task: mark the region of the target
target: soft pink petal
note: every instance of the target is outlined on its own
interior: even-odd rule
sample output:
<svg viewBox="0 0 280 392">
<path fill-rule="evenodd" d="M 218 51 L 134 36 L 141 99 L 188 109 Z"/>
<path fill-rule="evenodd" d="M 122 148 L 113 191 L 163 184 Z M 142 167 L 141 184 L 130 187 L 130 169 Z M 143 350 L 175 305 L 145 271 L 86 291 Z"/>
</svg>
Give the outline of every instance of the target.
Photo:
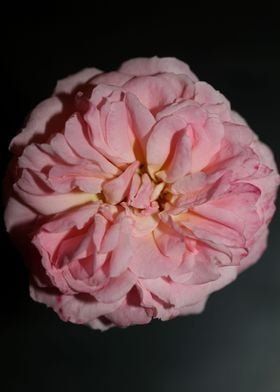
<svg viewBox="0 0 280 392">
<path fill-rule="evenodd" d="M 134 251 L 133 258 L 130 264 L 131 270 L 138 276 L 146 278 L 152 278 L 162 276 L 166 276 L 177 267 L 178 261 L 166 256 L 160 252 L 152 235 L 148 235 L 141 237 L 137 238 L 135 237 L 131 239 Z"/>
<path fill-rule="evenodd" d="M 39 213 L 45 215 L 55 214 L 61 212 L 65 211 L 71 208 L 91 202 L 95 202 L 97 199 L 92 194 L 81 192 L 76 192 L 65 194 L 56 194 L 52 193 L 44 195 L 34 195 L 27 193 L 22 190 L 15 183 L 14 190 L 19 197 L 28 205 L 33 209 Z"/>
<path fill-rule="evenodd" d="M 151 201 L 151 195 L 153 191 L 153 186 L 149 176 L 148 176 L 145 172 L 141 178 L 142 182 L 137 191 L 134 195 L 130 193 L 130 197 L 129 204 L 134 207 L 141 209 L 146 208 L 150 205 Z"/>
<path fill-rule="evenodd" d="M 61 80 L 59 80 L 54 91 L 54 95 L 63 94 L 71 94 L 75 89 L 81 85 L 85 84 L 87 82 L 95 76 L 103 72 L 95 68 L 86 68 L 81 71 L 67 77 Z"/>
<path fill-rule="evenodd" d="M 117 277 L 127 269 L 131 260 L 132 260 L 134 250 L 132 247 L 130 237 L 131 239 L 132 225 L 132 219 L 126 217 L 121 221 L 120 226 L 119 240 L 117 246 L 113 250 L 111 254 L 110 261 L 109 273 L 111 277 Z"/>
<path fill-rule="evenodd" d="M 148 136 L 152 128 L 155 123 L 155 119 L 151 113 L 139 100 L 134 94 L 128 93 L 126 96 L 126 104 L 131 120 L 131 128 L 135 135 L 137 140 L 141 147 L 141 156 L 145 152 L 145 148 Z"/>
<path fill-rule="evenodd" d="M 158 122 L 154 127 L 151 133 L 147 142 L 146 153 L 147 164 L 148 164 L 152 173 L 158 171 L 162 166 L 170 154 L 174 153 L 171 149 L 172 138 L 173 138 L 175 134 L 185 128 L 186 123 L 183 119 L 174 116 L 165 118 Z"/>
<path fill-rule="evenodd" d="M 106 303 L 113 303 L 119 300 L 125 296 L 130 290 L 136 282 L 137 278 L 135 274 L 128 270 L 119 276 L 111 278 L 108 284 L 94 294 L 95 298 L 99 301 Z"/>
<path fill-rule="evenodd" d="M 14 197 L 10 197 L 7 203 L 4 215 L 4 219 L 7 230 L 11 232 L 18 227 L 28 227 L 36 218 L 36 213 L 30 208 L 18 200 Z"/>
<path fill-rule="evenodd" d="M 268 236 L 269 232 L 267 227 L 263 227 L 263 228 L 252 240 L 252 244 L 250 248 L 250 250 L 247 257 L 243 258 L 238 269 L 238 273 L 241 273 L 252 265 L 258 260 L 259 260 L 262 255 L 264 252 L 267 246 Z"/>
<path fill-rule="evenodd" d="M 40 144 L 30 144 L 24 149 L 23 154 L 19 157 L 18 162 L 19 167 L 25 169 L 23 168 L 28 168 L 32 170 L 40 172 L 45 168 L 53 166 L 59 163 L 61 163 L 60 159 L 56 159 L 56 157 L 52 154 L 53 152 L 49 145 L 44 144 L 38 145 Z"/>
<path fill-rule="evenodd" d="M 246 240 L 242 232 L 237 231 L 223 224 L 196 214 L 189 212 L 186 220 L 182 220 L 180 223 L 191 231 L 198 239 L 203 240 L 208 240 L 219 244 L 223 244 L 227 246 L 240 247 L 245 246 Z"/>
<path fill-rule="evenodd" d="M 165 106 L 173 103 L 177 100 L 181 98 L 188 86 L 189 79 L 183 75 L 178 76 L 171 74 L 161 74 L 163 75 L 151 76 L 143 76 L 129 80 L 122 88 L 127 92 L 133 93 L 138 98 L 141 103 L 154 113 L 158 112 Z"/>
<path fill-rule="evenodd" d="M 70 146 L 67 141 L 64 135 L 60 133 L 58 133 L 50 140 L 50 145 L 53 151 L 53 153 L 63 161 L 69 164 L 73 164 L 73 165 L 78 163 L 81 161 L 81 157 L 78 156 Z"/>
<path fill-rule="evenodd" d="M 226 98 L 222 94 L 207 83 L 202 81 L 198 81 L 195 85 L 194 100 L 207 109 L 208 112 L 212 114 L 218 114 L 220 118 L 224 121 L 231 121 L 230 104 Z"/>
<path fill-rule="evenodd" d="M 31 113 L 29 117 L 25 127 L 18 135 L 14 137 L 10 145 L 11 150 L 15 153 L 20 153 L 25 146 L 29 143 L 35 139 L 42 138 L 46 131 L 47 126 L 49 121 L 56 115 L 63 112 L 63 103 L 58 97 L 52 97 L 40 103 Z"/>
<path fill-rule="evenodd" d="M 131 80 L 131 76 L 120 72 L 114 71 L 110 72 L 108 72 L 99 74 L 96 76 L 91 80 L 91 84 L 97 85 L 102 84 L 117 86 L 122 87 L 130 78 Z"/>
<path fill-rule="evenodd" d="M 174 150 L 173 155 L 170 160 L 170 162 L 166 170 L 166 176 L 165 181 L 172 183 L 181 178 L 190 172 L 192 161 L 191 143 L 189 138 L 183 129 L 178 136 Z"/>
<path fill-rule="evenodd" d="M 123 302 L 121 306 L 111 313 L 107 314 L 106 316 L 111 322 L 120 327 L 127 327 L 133 324 L 140 324 L 140 325 L 149 323 L 151 320 L 152 313 L 140 306 L 137 291 L 138 290 L 132 289 L 129 293 L 126 298 Z"/>
<path fill-rule="evenodd" d="M 107 313 L 112 312 L 120 306 L 121 302 L 117 301 L 113 303 L 103 303 L 95 300 L 92 296 L 86 294 L 74 295 L 66 295 L 60 294 L 54 291 L 53 293 L 49 290 L 40 289 L 34 285 L 30 287 L 30 294 L 33 299 L 39 302 L 44 303 L 48 306 L 52 307 L 58 314 L 62 320 L 80 324 L 87 323 Z"/>
<path fill-rule="evenodd" d="M 191 72 L 189 66 L 185 63 L 175 58 L 160 58 L 156 57 L 150 58 L 137 58 L 129 60 L 123 63 L 119 70 L 124 73 L 135 76 L 153 75 L 166 72 L 171 73 L 180 74 L 184 74 L 191 78 L 194 82 L 197 80 L 196 76 Z"/>
<path fill-rule="evenodd" d="M 218 119 L 214 118 L 208 118 L 208 119 L 203 127 L 196 128 L 194 124 L 194 138 L 195 140 L 193 144 L 192 153 L 192 172 L 198 171 L 204 168 L 210 161 L 213 156 L 220 150 L 223 136 L 224 136 L 224 128 L 222 123 Z"/>
<path fill-rule="evenodd" d="M 67 193 L 78 188 L 82 191 L 86 193 L 90 193 L 95 194 L 101 192 L 102 184 L 106 178 L 106 174 L 105 176 L 96 165 L 67 166 L 57 165 L 50 170 L 48 174 L 48 182 L 52 188 L 54 190 L 60 193 Z"/>
<path fill-rule="evenodd" d="M 132 162 L 136 159 L 133 151 L 134 137 L 130 131 L 128 122 L 127 111 L 124 102 L 116 102 L 109 105 L 104 105 L 101 110 L 101 116 L 104 117 L 104 138 L 106 143 L 110 149 L 113 156 L 118 157 L 122 157 L 122 162 Z"/>
<path fill-rule="evenodd" d="M 117 173 L 118 169 L 113 165 L 89 143 L 84 132 L 82 125 L 78 117 L 74 114 L 66 123 L 64 134 L 67 141 L 73 150 L 81 157 L 88 159 L 93 162 L 99 165 L 101 170 L 107 173 L 113 174 Z"/>
<path fill-rule="evenodd" d="M 134 174 L 139 165 L 138 161 L 133 162 L 121 175 L 111 180 L 106 182 L 103 186 L 103 193 L 108 203 L 116 204 L 123 200 L 127 193 L 130 184 Z"/>
<path fill-rule="evenodd" d="M 258 215 L 255 206 L 260 196 L 260 190 L 251 184 L 240 183 L 230 188 L 228 193 L 225 193 L 222 197 L 215 200 L 211 200 L 204 204 L 193 208 L 193 211 L 204 217 L 216 222 L 218 222 L 239 232 L 247 238 L 250 238 L 258 229 L 262 223 L 262 221 Z"/>
</svg>

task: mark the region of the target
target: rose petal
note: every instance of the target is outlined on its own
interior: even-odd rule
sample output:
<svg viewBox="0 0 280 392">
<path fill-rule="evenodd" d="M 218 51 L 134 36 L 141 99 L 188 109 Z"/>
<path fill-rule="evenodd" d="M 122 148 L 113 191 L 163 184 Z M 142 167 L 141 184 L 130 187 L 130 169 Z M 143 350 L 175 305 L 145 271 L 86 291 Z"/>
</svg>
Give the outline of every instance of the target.
<svg viewBox="0 0 280 392">
<path fill-rule="evenodd" d="M 103 72 L 95 68 L 86 68 L 79 72 L 69 76 L 63 79 L 58 81 L 56 87 L 54 91 L 54 95 L 62 94 L 71 94 L 79 85 L 83 85 L 95 76 Z"/>
<path fill-rule="evenodd" d="M 193 81 L 197 80 L 196 76 L 191 72 L 189 66 L 185 63 L 175 58 L 160 58 L 156 57 L 150 58 L 138 58 L 129 60 L 123 63 L 119 69 L 121 73 L 122 72 L 131 75 L 135 76 L 154 75 L 160 73 L 166 72 L 178 74 L 185 74 L 189 76 Z"/>
</svg>

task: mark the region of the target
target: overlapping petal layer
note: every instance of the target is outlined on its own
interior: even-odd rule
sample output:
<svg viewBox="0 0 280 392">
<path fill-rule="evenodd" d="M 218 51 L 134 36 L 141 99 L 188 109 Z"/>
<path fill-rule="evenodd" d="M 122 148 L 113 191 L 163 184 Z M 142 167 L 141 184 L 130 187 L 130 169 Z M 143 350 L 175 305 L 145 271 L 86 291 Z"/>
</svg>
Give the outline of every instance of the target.
<svg viewBox="0 0 280 392">
<path fill-rule="evenodd" d="M 199 81 L 186 64 L 173 58 L 140 58 L 127 61 L 116 72 L 104 73 L 95 69 L 86 69 L 59 82 L 53 96 L 36 107 L 22 132 L 13 139 L 11 147 L 15 157 L 11 170 L 11 183 L 5 216 L 7 228 L 22 243 L 33 243 L 27 254 L 31 272 L 31 294 L 34 299 L 52 307 L 62 319 L 104 330 L 112 326 L 124 327 L 133 324 L 147 324 L 153 317 L 166 320 L 181 314 L 201 312 L 209 294 L 227 285 L 242 271 L 258 259 L 266 246 L 267 227 L 273 215 L 275 197 L 279 179 L 271 152 L 257 137 L 242 118 L 232 111 L 226 98 L 206 83 Z"/>
</svg>

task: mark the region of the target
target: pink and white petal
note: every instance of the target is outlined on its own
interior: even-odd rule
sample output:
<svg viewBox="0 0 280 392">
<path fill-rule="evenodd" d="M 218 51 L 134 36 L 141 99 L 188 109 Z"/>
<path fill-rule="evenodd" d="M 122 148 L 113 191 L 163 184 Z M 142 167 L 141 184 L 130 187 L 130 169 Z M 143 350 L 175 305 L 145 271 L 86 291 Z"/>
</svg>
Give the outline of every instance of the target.
<svg viewBox="0 0 280 392">
<path fill-rule="evenodd" d="M 183 236 L 179 235 L 167 225 L 160 224 L 159 226 L 155 228 L 153 232 L 155 241 L 161 253 L 166 256 L 171 258 L 176 267 L 182 262 L 183 256 L 186 249 L 184 240 Z"/>
<path fill-rule="evenodd" d="M 41 227 L 41 230 L 44 230 L 50 234 L 61 233 L 68 231 L 75 227 L 79 230 L 81 229 L 92 219 L 99 209 L 100 203 L 90 203 L 92 204 L 85 205 L 67 212 L 67 214 L 59 214 L 55 216 Z"/>
<path fill-rule="evenodd" d="M 115 325 L 122 328 L 127 327 L 131 325 L 143 325 L 149 323 L 151 320 L 151 316 L 148 311 L 141 307 L 131 304 L 126 298 L 120 307 L 111 313 L 107 314 L 106 317 L 109 320 Z"/>
<path fill-rule="evenodd" d="M 160 73 L 165 73 L 184 74 L 191 78 L 193 81 L 197 81 L 197 78 L 190 69 L 188 65 L 182 61 L 175 58 L 168 57 L 164 58 L 155 57 L 149 58 L 137 58 L 129 60 L 123 63 L 119 69 L 119 71 L 130 75 L 135 76 L 154 75 Z"/>
<path fill-rule="evenodd" d="M 154 117 L 150 111 L 144 106 L 134 94 L 128 93 L 127 92 L 125 100 L 128 112 L 131 119 L 131 124 L 130 126 L 135 135 L 136 138 L 141 147 L 142 154 L 145 153 L 146 142 L 150 132 L 155 123 Z"/>
<path fill-rule="evenodd" d="M 50 141 L 50 145 L 55 155 L 57 156 L 63 161 L 69 164 L 75 165 L 79 163 L 82 159 L 76 154 L 75 153 L 66 140 L 65 136 L 61 133 L 57 133 Z"/>
<path fill-rule="evenodd" d="M 248 126 L 244 125 L 235 124 L 228 122 L 223 122 L 225 134 L 225 137 L 230 143 L 239 144 L 243 146 L 246 145 L 250 145 L 253 141 L 255 137 L 254 133 L 252 131 Z"/>
<path fill-rule="evenodd" d="M 89 141 L 86 137 L 81 123 L 77 115 L 74 115 L 66 122 L 64 134 L 67 141 L 76 154 L 81 157 L 89 160 L 99 165 L 100 169 L 106 173 L 111 174 L 116 174 L 119 170 L 111 163 L 91 145 Z"/>
<path fill-rule="evenodd" d="M 209 241 L 219 244 L 236 247 L 244 247 L 246 242 L 246 238 L 244 237 L 243 233 L 235 230 L 221 223 L 209 219 L 192 212 L 187 212 L 187 218 L 180 221 L 181 225 L 185 226 L 189 230 L 190 230 L 197 239 Z"/>
<path fill-rule="evenodd" d="M 134 207 L 137 208 L 141 209 L 146 208 L 150 205 L 151 201 L 151 197 L 153 190 L 153 186 L 151 181 L 150 178 L 147 173 L 144 173 L 141 179 L 142 183 L 139 188 L 135 196 L 130 200 L 129 204 Z"/>
<path fill-rule="evenodd" d="M 219 268 L 218 263 L 222 264 L 220 260 L 220 253 L 223 258 L 224 255 L 219 252 L 214 250 L 209 247 L 205 246 L 199 246 L 196 252 L 191 252 L 193 253 L 186 252 L 184 260 L 180 265 L 178 269 L 170 276 L 173 282 L 177 283 L 190 284 L 202 284 L 217 280 L 220 276 Z"/>
<path fill-rule="evenodd" d="M 207 175 L 203 172 L 198 172 L 183 176 L 185 177 L 179 179 L 175 182 L 173 183 L 171 188 L 172 192 L 176 193 L 177 194 L 184 194 L 188 193 L 191 194 L 199 191 L 206 187 L 208 183 L 207 180 Z"/>
<path fill-rule="evenodd" d="M 101 302 L 108 303 L 113 303 L 123 298 L 131 289 L 134 285 L 136 283 L 137 279 L 136 275 L 132 271 L 127 270 L 117 277 L 110 278 L 109 283 L 105 285 L 102 289 L 98 290 L 94 295 L 97 300 Z"/>
<path fill-rule="evenodd" d="M 67 193 L 78 187 L 81 190 L 86 193 L 98 194 L 101 190 L 102 184 L 105 180 L 107 176 L 106 174 L 104 175 L 100 170 L 99 166 L 92 164 L 85 165 L 75 166 L 63 165 L 58 165 L 51 168 L 48 175 L 48 183 L 52 188 L 54 190 L 60 193 Z"/>
<path fill-rule="evenodd" d="M 102 241 L 108 229 L 107 224 L 108 226 L 108 222 L 100 213 L 96 213 L 98 214 L 95 214 L 93 224 L 92 230 L 93 232 L 92 236 L 93 242 L 98 252 L 100 251 Z"/>
<path fill-rule="evenodd" d="M 15 192 L 22 200 L 25 203 L 38 213 L 45 215 L 49 215 L 58 213 L 63 212 L 71 208 L 85 204 L 91 202 L 97 201 L 96 196 L 92 194 L 81 192 L 74 192 L 66 194 L 52 193 L 47 194 L 43 195 L 33 195 L 24 191 L 15 183 L 14 188 Z"/>
<path fill-rule="evenodd" d="M 128 268 L 133 256 L 133 250 L 130 239 L 131 235 L 133 222 L 131 218 L 125 217 L 121 220 L 120 225 L 119 239 L 116 246 L 111 253 L 109 269 L 109 273 L 110 277 L 117 277 L 122 273 Z"/>
<path fill-rule="evenodd" d="M 276 175 L 278 172 L 277 166 L 274 158 L 273 153 L 270 147 L 258 140 L 256 140 L 252 143 L 251 147 L 257 154 L 260 158 L 262 163 L 266 165 L 270 168 L 272 168 Z M 279 181 L 279 174 L 278 176 L 277 175 Z"/>
<path fill-rule="evenodd" d="M 135 138 L 129 128 L 126 106 L 125 106 L 124 102 L 114 102 L 109 105 L 104 105 L 101 109 L 101 119 L 103 115 L 105 117 L 104 132 L 104 139 L 110 150 L 112 155 L 116 157 L 121 157 L 122 161 L 126 163 L 132 162 L 136 159 L 133 150 L 133 146 Z"/>
<path fill-rule="evenodd" d="M 116 222 L 109 227 L 104 234 L 102 241 L 100 244 L 100 252 L 103 253 L 107 253 L 112 251 L 118 244 L 120 236 L 121 224 L 120 222 Z"/>
<path fill-rule="evenodd" d="M 173 183 L 184 176 L 190 172 L 192 161 L 191 143 L 189 137 L 186 135 L 185 130 L 182 130 L 178 138 L 171 161 L 168 165 L 166 172 L 166 176 L 165 181 L 169 183 Z"/>
<path fill-rule="evenodd" d="M 35 212 L 13 196 L 10 196 L 7 202 L 4 215 L 4 219 L 6 227 L 8 232 L 12 232 L 20 227 L 26 232 L 28 227 L 34 222 L 38 215 Z"/>
<path fill-rule="evenodd" d="M 204 310 L 208 297 L 205 297 L 200 301 L 194 304 L 190 305 L 184 306 L 178 309 L 178 315 L 180 316 L 184 316 L 192 314 L 199 314 Z"/>
<path fill-rule="evenodd" d="M 192 172 L 196 172 L 202 170 L 210 161 L 213 156 L 221 149 L 221 145 L 224 134 L 224 129 L 223 125 L 217 118 L 209 117 L 203 127 L 196 128 L 194 124 L 194 137 L 195 141 L 192 148 Z"/>
<path fill-rule="evenodd" d="M 70 94 L 78 87 L 86 83 L 92 79 L 94 77 L 102 72 L 101 70 L 94 68 L 86 68 L 82 70 L 65 78 L 58 81 L 56 87 L 54 91 L 54 95 L 65 94 Z"/>
<path fill-rule="evenodd" d="M 263 223 L 256 210 L 256 204 L 260 196 L 260 189 L 251 184 L 240 183 L 231 186 L 228 192 L 221 197 L 213 200 L 210 199 L 207 203 L 194 207 L 193 211 L 206 218 L 224 225 L 233 229 L 241 233 L 247 239 L 254 235 Z"/>
<path fill-rule="evenodd" d="M 218 91 L 213 88 L 212 86 L 207 83 L 202 81 L 198 81 L 195 85 L 195 89 L 194 100 L 207 109 L 209 113 L 218 115 L 222 121 L 231 121 L 232 116 L 231 115 L 231 110 L 229 101 L 225 97 L 225 96 Z"/>
<path fill-rule="evenodd" d="M 172 139 L 177 132 L 185 128 L 186 124 L 184 120 L 178 117 L 173 116 L 171 117 L 167 117 L 161 120 L 155 125 L 150 134 L 147 142 L 146 153 L 147 162 L 150 172 L 154 173 L 160 169 L 168 157 L 169 155 L 173 155 L 175 151 L 171 151 Z"/>
<path fill-rule="evenodd" d="M 150 76 L 142 76 L 129 80 L 123 87 L 124 91 L 134 94 L 145 107 L 154 113 L 158 112 L 164 107 L 175 102 L 181 97 L 188 85 L 189 79 L 183 75 L 178 76 L 171 74 L 160 74 L 162 75 Z"/>
<path fill-rule="evenodd" d="M 103 317 L 99 317 L 87 323 L 88 326 L 96 330 L 99 330 L 103 332 L 106 331 L 111 328 L 114 327 L 114 324 L 110 323 L 109 320 L 108 320 Z"/>
<path fill-rule="evenodd" d="M 202 105 L 205 104 L 222 104 L 225 102 L 225 98 L 223 94 L 216 90 L 210 85 L 207 83 L 203 81 L 198 81 L 195 85 L 195 99 L 198 103 Z"/>
<path fill-rule="evenodd" d="M 131 204 L 135 198 L 141 184 L 141 179 L 139 174 L 137 173 L 135 173 L 132 178 L 131 185 L 129 191 L 128 200 L 128 204 Z"/>
<path fill-rule="evenodd" d="M 106 84 L 98 84 L 92 91 L 90 97 L 89 96 L 89 101 L 92 105 L 90 106 L 98 107 L 99 109 L 107 102 L 118 102 L 122 100 L 122 96 L 124 92 L 120 87 L 112 85 Z M 92 82 L 94 85 L 94 78 Z"/>
<path fill-rule="evenodd" d="M 47 125 L 50 120 L 56 115 L 62 113 L 63 109 L 63 104 L 59 98 L 55 97 L 52 97 L 45 100 L 35 107 L 35 108 L 31 113 L 27 121 L 25 128 L 16 136 L 12 140 L 10 146 L 11 151 L 16 154 L 19 154 L 27 144 L 31 143 L 35 139 L 43 139 L 46 132 Z"/>
<path fill-rule="evenodd" d="M 52 189 L 48 183 L 48 179 L 47 178 L 43 173 L 37 172 L 32 172 L 31 170 L 27 169 L 23 169 L 21 175 L 16 184 L 13 185 L 13 188 L 17 187 L 19 189 L 28 194 L 40 196 L 44 196 L 48 194 L 52 193 Z"/>
<path fill-rule="evenodd" d="M 141 237 L 152 233 L 155 228 L 157 227 L 159 220 L 155 213 L 151 214 L 150 213 L 146 215 L 142 214 L 137 214 L 133 212 L 131 208 L 127 208 L 126 212 L 128 216 L 132 216 L 134 223 L 133 232 L 133 236 L 137 237 Z"/>
<path fill-rule="evenodd" d="M 252 240 L 252 245 L 250 246 L 250 250 L 247 257 L 243 258 L 238 269 L 238 273 L 241 273 L 252 265 L 258 260 L 259 260 L 262 255 L 264 252 L 267 246 L 268 237 L 269 231 L 267 227 L 263 226 L 259 233 Z"/>
<path fill-rule="evenodd" d="M 136 170 L 139 166 L 139 162 L 135 161 L 120 175 L 117 177 L 104 183 L 103 188 L 103 193 L 107 201 L 112 204 L 117 204 L 122 201 L 129 191 L 129 187 Z"/>
<path fill-rule="evenodd" d="M 131 260 L 130 267 L 131 269 L 137 276 L 145 278 L 153 278 L 162 276 L 166 276 L 173 271 L 176 267 L 178 263 L 174 260 L 172 258 L 168 257 L 161 253 L 154 239 L 153 234 L 151 234 L 141 237 L 132 237 L 131 241 L 134 252 L 132 262 Z"/>
<path fill-rule="evenodd" d="M 231 266 L 220 268 L 221 272 L 220 276 L 217 280 L 202 284 L 192 285 L 175 283 L 162 278 L 154 279 L 148 279 L 141 283 L 149 290 L 149 291 L 161 299 L 166 303 L 174 306 L 178 308 L 193 305 L 204 300 L 208 295 L 232 282 L 237 277 L 237 267 Z"/>
<path fill-rule="evenodd" d="M 170 116 L 174 116 L 182 118 L 186 124 L 193 124 L 202 127 L 205 123 L 209 116 L 207 110 L 202 107 L 197 103 L 192 100 L 185 100 L 176 102 L 163 108 L 161 111 L 156 114 L 156 120 L 159 121 L 164 118 Z"/>
<path fill-rule="evenodd" d="M 91 80 L 91 84 L 97 85 L 101 84 L 105 84 L 115 86 L 122 87 L 130 78 L 131 80 L 131 76 L 120 72 L 114 71 L 113 71 L 111 72 L 102 73 L 96 76 Z"/>
<path fill-rule="evenodd" d="M 62 162 L 54 156 L 52 149 L 48 146 L 44 144 L 39 145 L 35 144 L 31 144 L 26 147 L 21 155 L 18 160 L 18 164 L 20 168 L 25 169 L 25 168 L 30 169 L 34 171 L 42 171 L 46 167 L 51 167 Z"/>
<path fill-rule="evenodd" d="M 54 309 L 62 320 L 80 324 L 88 323 L 95 319 L 108 313 L 112 312 L 120 306 L 121 300 L 114 303 L 102 303 L 94 299 L 94 297 L 87 294 L 67 295 L 60 294 L 54 291 L 41 289 L 31 284 L 30 289 L 30 295 L 35 301 L 46 304 Z"/>
</svg>

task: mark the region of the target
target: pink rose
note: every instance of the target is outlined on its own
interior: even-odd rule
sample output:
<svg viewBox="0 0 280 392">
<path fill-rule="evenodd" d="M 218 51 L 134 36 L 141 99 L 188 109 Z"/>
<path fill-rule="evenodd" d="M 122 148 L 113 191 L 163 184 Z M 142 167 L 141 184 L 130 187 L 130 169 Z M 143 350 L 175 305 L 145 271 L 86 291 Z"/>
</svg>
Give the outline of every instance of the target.
<svg viewBox="0 0 280 392">
<path fill-rule="evenodd" d="M 201 312 L 209 295 L 234 280 L 239 272 L 256 262 L 266 247 L 268 225 L 274 213 L 274 201 L 279 179 L 271 151 L 257 137 L 242 118 L 232 110 L 226 98 L 207 83 L 199 81 L 186 64 L 175 58 L 148 58 L 127 60 L 118 71 L 104 73 L 96 69 L 86 69 L 58 82 L 53 96 L 39 104 L 32 112 L 24 129 L 12 140 L 11 149 L 15 155 L 8 178 L 11 184 L 8 196 L 5 218 L 7 228 L 25 251 L 31 274 L 30 292 L 33 299 L 51 306 L 63 320 L 84 324 L 103 330 L 113 326 L 125 327 L 134 324 L 147 324 L 154 318 L 165 320 L 181 315 Z"/>
</svg>

